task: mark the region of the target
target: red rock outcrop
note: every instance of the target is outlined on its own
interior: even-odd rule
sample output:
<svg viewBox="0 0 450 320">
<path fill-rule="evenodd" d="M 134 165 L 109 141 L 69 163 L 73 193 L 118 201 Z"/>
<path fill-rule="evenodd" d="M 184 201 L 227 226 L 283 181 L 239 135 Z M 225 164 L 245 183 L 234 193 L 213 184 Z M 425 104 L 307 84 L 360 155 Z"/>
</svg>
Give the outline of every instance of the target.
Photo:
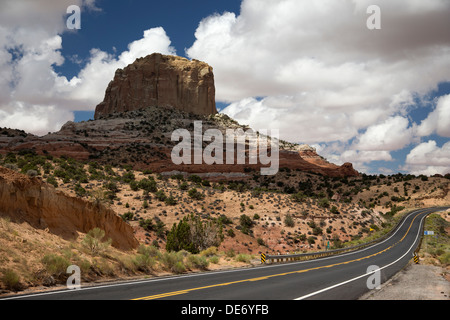
<svg viewBox="0 0 450 320">
<path fill-rule="evenodd" d="M 171 106 L 183 111 L 201 115 L 216 114 L 214 77 L 212 67 L 205 63 L 197 60 L 189 60 L 185 58 L 155 53 L 145 57 L 137 59 L 134 63 L 122 69 L 117 70 L 113 79 L 106 90 L 104 101 L 96 107 L 95 120 L 110 114 L 141 109 L 151 106 L 157 106 L 162 107 Z"/>
<path fill-rule="evenodd" d="M 94 228 L 98 227 L 105 231 L 105 238 L 111 238 L 114 247 L 124 250 L 132 249 L 138 247 L 138 242 L 134 235 L 133 228 L 125 222 L 112 210 L 107 208 L 101 204 L 92 203 L 76 197 L 71 197 L 43 182 L 38 178 L 32 178 L 0 166 L 0 215 L 5 215 L 18 222 L 26 222 L 35 228 L 46 229 L 50 232 L 66 239 L 73 239 L 78 236 L 78 232 L 85 233 Z"/>
</svg>

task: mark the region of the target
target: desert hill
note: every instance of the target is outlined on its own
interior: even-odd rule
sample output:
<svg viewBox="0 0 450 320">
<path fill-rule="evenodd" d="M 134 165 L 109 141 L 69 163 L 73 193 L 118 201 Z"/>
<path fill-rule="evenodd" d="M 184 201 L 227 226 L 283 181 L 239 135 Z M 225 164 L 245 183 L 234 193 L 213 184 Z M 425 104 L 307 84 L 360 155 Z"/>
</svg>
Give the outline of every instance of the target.
<svg viewBox="0 0 450 320">
<path fill-rule="evenodd" d="M 60 265 L 83 264 L 84 281 L 151 275 L 240 266 L 250 263 L 258 263 L 259 252 L 279 254 L 323 250 L 329 244 L 333 248 L 369 239 L 386 230 L 404 210 L 426 206 L 450 205 L 449 177 L 437 176 L 433 177 L 406 175 L 381 176 L 335 177 L 284 168 L 276 176 L 260 176 L 259 171 L 249 172 L 251 179 L 220 181 L 210 181 L 195 174 L 162 174 L 147 170 L 134 170 L 130 164 L 117 167 L 92 161 L 86 163 L 66 157 L 43 156 L 31 151 L 21 151 L 0 157 L 0 184 L 1 203 L 0 246 L 1 256 L 0 277 L 3 289 L 13 289 L 7 279 L 14 276 L 21 288 L 64 283 L 65 278 Z M 166 248 L 170 227 L 193 215 L 205 222 L 220 223 L 222 237 L 219 244 L 199 255 L 168 253 Z M 138 249 L 119 250 L 112 246 L 102 253 L 92 253 L 84 244 L 86 233 L 100 224 L 103 229 L 108 228 L 108 237 L 135 239 Z M 114 226 L 123 226 L 111 230 L 103 219 L 91 224 L 82 221 L 94 221 L 98 214 L 94 204 L 101 202 Z M 177 270 L 169 261 L 179 261 L 182 268 Z"/>
</svg>

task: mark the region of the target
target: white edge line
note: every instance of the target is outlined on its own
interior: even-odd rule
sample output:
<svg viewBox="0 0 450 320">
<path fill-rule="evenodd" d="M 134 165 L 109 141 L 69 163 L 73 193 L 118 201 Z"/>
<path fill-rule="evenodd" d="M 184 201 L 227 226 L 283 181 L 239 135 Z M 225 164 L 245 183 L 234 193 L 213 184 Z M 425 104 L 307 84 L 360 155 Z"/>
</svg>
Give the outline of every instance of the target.
<svg viewBox="0 0 450 320">
<path fill-rule="evenodd" d="M 394 264 L 405 257 L 411 250 L 413 248 L 417 241 L 420 232 L 418 232 L 416 236 L 416 238 L 412 245 L 406 252 L 406 253 L 396 260 L 386 265 L 385 266 L 373 271 L 348 280 L 334 285 L 314 292 L 307 295 L 305 295 L 295 299 L 293 300 L 302 300 L 318 294 L 329 290 L 340 286 L 356 280 L 367 276 L 371 274 L 386 268 Z M 419 231 L 420 230 L 424 219 L 427 215 L 425 215 L 421 220 L 419 227 Z"/>
</svg>

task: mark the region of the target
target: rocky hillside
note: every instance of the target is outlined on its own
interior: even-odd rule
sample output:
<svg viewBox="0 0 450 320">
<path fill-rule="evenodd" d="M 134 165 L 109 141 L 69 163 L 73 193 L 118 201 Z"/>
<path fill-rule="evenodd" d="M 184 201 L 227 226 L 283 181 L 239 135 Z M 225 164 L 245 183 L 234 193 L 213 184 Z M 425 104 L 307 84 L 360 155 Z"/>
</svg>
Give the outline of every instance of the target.
<svg viewBox="0 0 450 320">
<path fill-rule="evenodd" d="M 449 177 L 433 177 L 405 175 L 383 176 L 333 177 L 284 168 L 275 176 L 260 176 L 256 170 L 247 172 L 252 178 L 213 182 L 194 174 L 163 174 L 145 170 L 133 170 L 131 165 L 116 167 L 92 161 L 85 163 L 66 157 L 42 156 L 29 150 L 0 156 L 0 292 L 40 285 L 49 286 L 66 282 L 65 267 L 71 263 L 82 267 L 83 282 L 109 278 L 156 275 L 241 266 L 252 262 L 257 264 L 259 252 L 274 253 L 302 252 L 325 249 L 329 242 L 332 249 L 371 238 L 393 225 L 397 216 L 406 208 L 450 204 Z M 165 251 L 172 226 L 192 216 L 197 217 L 204 223 L 220 224 L 221 242 L 196 256 L 182 251 L 176 254 Z M 115 239 L 113 243 L 118 248 L 135 247 L 136 240 L 139 248 L 125 251 L 111 248 L 101 253 L 93 253 L 84 243 L 88 230 L 96 225 L 107 230 L 107 236 Z"/>
<path fill-rule="evenodd" d="M 37 177 L 32 177 L 18 173 L 16 171 L 0 167 L 0 215 L 9 217 L 14 221 L 21 223 L 25 222 L 37 229 L 44 229 L 51 233 L 67 239 L 76 239 L 79 233 L 86 233 L 95 228 L 101 227 L 105 232 L 105 238 L 111 238 L 113 246 L 125 250 L 136 248 L 138 244 L 131 227 L 120 219 L 115 212 L 98 202 L 94 203 L 77 197 L 73 197 L 57 190 Z"/>
<path fill-rule="evenodd" d="M 150 107 L 143 109 L 107 115 L 97 120 L 84 121 L 80 123 L 68 122 L 58 132 L 39 137 L 21 132 L 13 133 L 5 129 L 0 130 L 0 154 L 5 154 L 22 150 L 33 150 L 41 155 L 66 156 L 83 161 L 95 161 L 116 166 L 128 164 L 139 170 L 148 169 L 158 173 L 175 171 L 204 174 L 209 173 L 216 173 L 216 177 L 225 177 L 230 174 L 251 179 L 251 175 L 246 172 L 249 168 L 255 170 L 267 166 L 262 164 L 250 165 L 247 157 L 245 164 L 227 164 L 225 160 L 223 164 L 203 165 L 175 165 L 171 159 L 171 151 L 178 142 L 170 140 L 174 130 L 181 129 L 188 130 L 193 137 L 195 121 L 201 121 L 203 134 L 207 129 L 217 129 L 225 134 L 227 129 L 236 129 L 249 130 L 248 126 L 241 125 L 223 114 L 217 114 L 206 116 L 197 115 L 168 107 Z M 309 148 L 307 152 L 296 144 L 280 141 L 279 162 L 279 167 L 318 173 L 329 176 L 343 177 L 348 176 L 358 176 L 358 172 L 349 163 L 339 166 L 328 162 L 317 154 L 313 148 Z M 203 147 L 208 146 L 205 141 Z"/>
</svg>

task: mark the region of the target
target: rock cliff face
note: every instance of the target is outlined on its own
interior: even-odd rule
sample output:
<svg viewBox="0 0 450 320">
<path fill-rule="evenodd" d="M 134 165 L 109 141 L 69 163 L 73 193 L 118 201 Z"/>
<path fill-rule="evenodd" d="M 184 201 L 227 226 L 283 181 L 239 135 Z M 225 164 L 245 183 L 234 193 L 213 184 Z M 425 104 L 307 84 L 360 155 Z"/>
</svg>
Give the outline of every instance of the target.
<svg viewBox="0 0 450 320">
<path fill-rule="evenodd" d="M 202 115 L 216 114 L 214 78 L 212 68 L 208 64 L 196 60 L 190 61 L 182 57 L 170 56 L 155 53 L 146 57 L 137 59 L 134 63 L 123 69 L 118 69 L 113 80 L 106 90 L 104 101 L 96 107 L 95 120 L 106 115 L 141 109 L 151 106 L 165 107 L 170 106 L 186 112 Z"/>
<path fill-rule="evenodd" d="M 106 238 L 111 238 L 114 247 L 124 250 L 132 249 L 138 247 L 138 242 L 134 235 L 132 227 L 126 223 L 112 210 L 107 208 L 100 204 L 95 204 L 76 197 L 71 197 L 55 189 L 37 178 L 31 178 L 8 169 L 0 167 L 0 214 L 8 216 L 15 221 L 28 223 L 36 228 L 45 229 L 54 234 L 61 236 L 66 239 L 73 239 L 77 237 L 79 232 L 85 233 L 94 228 L 98 227 L 104 230 Z"/>
</svg>

